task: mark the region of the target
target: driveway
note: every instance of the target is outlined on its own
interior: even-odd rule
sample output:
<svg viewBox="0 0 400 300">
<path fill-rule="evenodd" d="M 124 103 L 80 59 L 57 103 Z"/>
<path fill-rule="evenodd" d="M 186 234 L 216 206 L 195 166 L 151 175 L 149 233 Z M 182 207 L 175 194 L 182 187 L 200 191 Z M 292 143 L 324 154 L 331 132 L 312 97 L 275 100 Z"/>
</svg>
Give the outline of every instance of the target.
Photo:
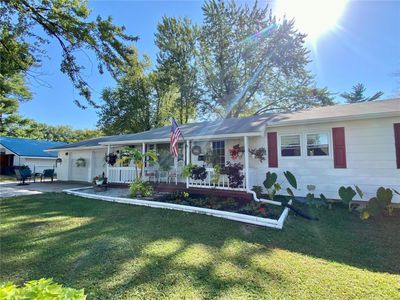
<svg viewBox="0 0 400 300">
<path fill-rule="evenodd" d="M 35 183 L 31 182 L 27 185 L 18 186 L 16 182 L 6 182 L 0 183 L 0 198 L 6 198 L 18 196 L 27 195 L 40 194 L 46 192 L 61 192 L 66 189 L 78 188 L 81 187 L 90 186 L 90 183 L 80 182 L 69 182 L 55 181 L 53 182 L 41 182 L 43 183 L 37 182 Z"/>
</svg>

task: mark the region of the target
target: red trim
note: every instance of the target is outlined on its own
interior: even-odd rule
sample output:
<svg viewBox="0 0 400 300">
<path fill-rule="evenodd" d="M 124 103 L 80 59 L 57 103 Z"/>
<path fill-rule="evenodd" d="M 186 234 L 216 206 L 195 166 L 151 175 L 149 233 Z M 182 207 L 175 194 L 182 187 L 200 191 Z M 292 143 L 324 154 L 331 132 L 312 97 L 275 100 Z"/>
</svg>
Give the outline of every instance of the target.
<svg viewBox="0 0 400 300">
<path fill-rule="evenodd" d="M 338 127 L 336 128 L 332 128 L 333 144 L 334 166 L 334 168 L 347 168 L 346 157 L 346 150 L 345 135 L 345 131 L 344 127 Z"/>
<path fill-rule="evenodd" d="M 278 157 L 277 138 L 277 133 L 275 132 L 268 132 L 267 134 L 268 154 L 268 163 L 269 167 L 273 168 L 277 168 L 278 166 Z"/>
<path fill-rule="evenodd" d="M 396 156 L 397 168 L 400 169 L 400 123 L 395 123 L 394 126 L 394 134 L 395 142 Z"/>
</svg>

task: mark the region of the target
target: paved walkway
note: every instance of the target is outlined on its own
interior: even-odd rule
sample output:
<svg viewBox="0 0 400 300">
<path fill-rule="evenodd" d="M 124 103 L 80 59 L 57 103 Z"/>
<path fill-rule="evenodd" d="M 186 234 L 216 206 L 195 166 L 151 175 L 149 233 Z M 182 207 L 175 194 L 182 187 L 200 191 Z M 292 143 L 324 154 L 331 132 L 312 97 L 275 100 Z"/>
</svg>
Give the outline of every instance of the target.
<svg viewBox="0 0 400 300">
<path fill-rule="evenodd" d="M 27 185 L 18 186 L 16 182 L 4 182 L 0 183 L 0 198 L 5 198 L 26 195 L 40 194 L 44 192 L 62 192 L 62 190 L 67 189 L 77 188 L 81 187 L 90 186 L 90 183 L 65 182 L 57 181 L 52 182 L 54 183 L 48 182 L 41 182 L 43 183 L 37 182 L 35 183 L 31 182 Z"/>
</svg>

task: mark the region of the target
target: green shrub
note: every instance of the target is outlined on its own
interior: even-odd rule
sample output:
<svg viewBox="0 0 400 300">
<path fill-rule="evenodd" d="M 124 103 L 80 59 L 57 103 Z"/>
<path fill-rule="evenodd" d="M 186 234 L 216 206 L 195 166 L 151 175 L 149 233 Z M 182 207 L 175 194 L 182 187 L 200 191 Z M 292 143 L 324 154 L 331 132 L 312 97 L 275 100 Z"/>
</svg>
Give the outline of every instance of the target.
<svg viewBox="0 0 400 300">
<path fill-rule="evenodd" d="M 52 279 L 47 279 L 43 278 L 38 280 L 33 280 L 26 283 L 21 287 L 19 287 L 14 284 L 10 282 L 5 283 L 0 285 L 0 299 L 39 299 L 43 300 L 50 299 L 58 299 L 79 300 L 86 299 L 86 295 L 84 293 L 84 289 L 79 290 L 71 288 L 64 287 L 61 285 L 52 281 Z"/>
<path fill-rule="evenodd" d="M 349 210 L 350 212 L 351 210 L 351 203 L 353 199 L 356 195 L 356 192 L 352 187 L 348 186 L 348 187 L 341 186 L 338 191 L 338 193 L 342 201 L 348 206 Z"/>
<path fill-rule="evenodd" d="M 134 197 L 138 196 L 140 194 L 145 197 L 151 197 L 153 194 L 153 189 L 151 185 L 147 182 L 143 182 L 141 179 L 137 179 L 131 183 L 129 188 L 131 196 Z"/>
<path fill-rule="evenodd" d="M 189 163 L 189 164 L 183 167 L 182 172 L 182 177 L 186 178 L 191 176 L 192 175 L 192 171 L 196 166 L 197 168 L 197 166 L 191 163 Z"/>
<path fill-rule="evenodd" d="M 361 216 L 360 214 L 361 219 L 368 219 L 370 216 L 377 217 L 385 213 L 391 214 L 390 207 L 393 196 L 393 192 L 392 190 L 388 188 L 380 187 L 377 191 L 376 197 L 371 198 L 368 202 L 367 207 L 361 211 Z"/>
</svg>

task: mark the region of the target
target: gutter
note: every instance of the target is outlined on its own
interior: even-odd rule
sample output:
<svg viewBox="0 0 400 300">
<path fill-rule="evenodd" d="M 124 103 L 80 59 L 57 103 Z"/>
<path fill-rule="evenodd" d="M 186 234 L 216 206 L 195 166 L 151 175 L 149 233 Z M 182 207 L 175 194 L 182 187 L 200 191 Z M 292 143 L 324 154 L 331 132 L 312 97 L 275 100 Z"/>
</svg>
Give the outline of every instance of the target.
<svg viewBox="0 0 400 300">
<path fill-rule="evenodd" d="M 400 117 L 400 111 L 394 111 L 396 112 L 376 113 L 372 113 L 361 115 L 342 116 L 340 117 L 335 116 L 331 117 L 318 118 L 298 120 L 288 121 L 276 121 L 276 123 L 272 122 L 266 124 L 267 129 L 270 127 L 276 127 L 293 126 L 297 125 L 318 124 L 346 121 L 360 120 L 364 120 L 380 118 L 393 117 Z"/>
<path fill-rule="evenodd" d="M 263 135 L 263 131 L 259 131 L 257 132 L 240 133 L 226 134 L 213 135 L 195 136 L 185 136 L 185 140 L 205 140 L 216 139 L 237 138 L 241 138 L 245 136 L 261 136 Z M 161 139 L 154 139 L 132 140 L 123 140 L 117 141 L 103 142 L 99 142 L 100 145 L 121 145 L 129 143 L 132 144 L 153 143 L 162 142 L 169 142 L 171 138 L 163 138 Z"/>
</svg>

